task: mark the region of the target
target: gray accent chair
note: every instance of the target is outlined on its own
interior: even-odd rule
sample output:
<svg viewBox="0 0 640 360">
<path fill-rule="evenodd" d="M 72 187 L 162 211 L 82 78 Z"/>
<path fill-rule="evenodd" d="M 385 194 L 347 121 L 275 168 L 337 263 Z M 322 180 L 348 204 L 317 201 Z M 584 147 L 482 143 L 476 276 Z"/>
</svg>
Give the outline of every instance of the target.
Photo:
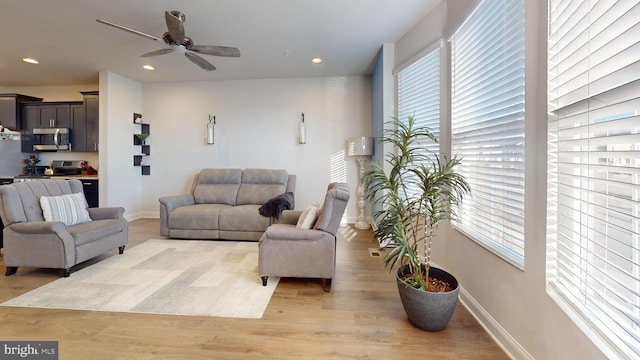
<svg viewBox="0 0 640 360">
<path fill-rule="evenodd" d="M 63 276 L 68 277 L 72 266 L 117 248 L 121 255 L 128 241 L 128 221 L 123 217 L 124 207 L 87 208 L 92 221 L 69 226 L 61 222 L 51 221 L 44 221 L 43 213 L 40 204 L 40 196 L 56 196 L 77 193 L 84 193 L 81 180 L 35 179 L 33 180 L 0 186 L 0 217 L 5 226 L 3 230 L 4 240 L 4 263 L 7 276 L 15 274 L 19 267 L 30 267 L 63 269 Z"/>
<path fill-rule="evenodd" d="M 181 239 L 236 240 L 258 241 L 265 230 L 272 222 L 273 218 L 260 215 L 259 208 L 271 199 L 287 192 L 295 193 L 296 176 L 281 169 L 221 169 L 209 168 L 202 170 L 195 176 L 190 193 L 177 195 L 166 196 L 159 198 L 160 212 L 160 234 L 167 237 Z"/>
<path fill-rule="evenodd" d="M 336 235 L 350 196 L 350 190 L 348 185 L 344 183 L 331 183 L 328 187 L 324 202 L 314 225 L 311 229 L 301 229 L 296 227 L 301 211 L 293 211 L 285 210 L 282 214 L 279 223 L 269 226 L 259 241 L 259 267 L 258 272 L 265 287 L 269 276 L 309 278 L 317 278 L 324 279 L 324 290 L 329 292 L 335 272 L 336 250 Z"/>
</svg>

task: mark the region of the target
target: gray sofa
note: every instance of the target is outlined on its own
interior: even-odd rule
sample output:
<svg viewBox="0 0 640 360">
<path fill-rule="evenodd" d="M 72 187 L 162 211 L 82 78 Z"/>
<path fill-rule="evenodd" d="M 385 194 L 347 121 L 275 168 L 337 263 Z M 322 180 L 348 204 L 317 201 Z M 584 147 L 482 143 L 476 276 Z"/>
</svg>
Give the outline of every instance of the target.
<svg viewBox="0 0 640 360">
<path fill-rule="evenodd" d="M 128 241 L 128 221 L 123 217 L 124 207 L 87 208 L 81 180 L 39 179 L 0 186 L 0 217 L 5 226 L 3 230 L 4 240 L 4 264 L 6 268 L 6 275 L 13 275 L 19 267 L 33 267 L 63 269 L 63 276 L 69 276 L 71 267 L 108 251 L 118 248 L 121 255 Z M 67 226 L 63 221 L 45 221 L 40 201 L 41 196 L 57 196 L 81 193 L 79 206 L 88 211 L 89 221 Z"/>
<path fill-rule="evenodd" d="M 160 205 L 160 234 L 171 238 L 225 240 L 245 240 L 258 241 L 265 230 L 273 221 L 273 217 L 266 217 L 259 214 L 259 208 L 271 199 L 288 192 L 295 193 L 296 176 L 279 169 L 203 169 L 195 176 L 190 193 L 186 194 L 161 197 L 159 201 Z"/>
</svg>

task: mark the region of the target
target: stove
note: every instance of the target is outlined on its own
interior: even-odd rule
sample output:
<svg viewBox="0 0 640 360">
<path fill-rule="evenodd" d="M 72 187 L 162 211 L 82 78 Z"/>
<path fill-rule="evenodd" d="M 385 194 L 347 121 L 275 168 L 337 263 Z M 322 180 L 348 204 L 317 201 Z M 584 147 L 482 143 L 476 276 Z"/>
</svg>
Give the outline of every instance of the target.
<svg viewBox="0 0 640 360">
<path fill-rule="evenodd" d="M 80 175 L 82 172 L 82 166 L 83 160 L 53 160 L 50 167 L 51 167 L 54 176 L 67 175 Z"/>
<path fill-rule="evenodd" d="M 61 176 L 82 175 L 82 166 L 83 160 L 53 160 L 50 166 L 37 166 L 28 170 L 32 172 L 27 172 L 24 174 L 18 175 L 13 178 L 13 182 L 17 182 L 28 181 L 34 179 L 48 179 L 57 176 Z"/>
</svg>

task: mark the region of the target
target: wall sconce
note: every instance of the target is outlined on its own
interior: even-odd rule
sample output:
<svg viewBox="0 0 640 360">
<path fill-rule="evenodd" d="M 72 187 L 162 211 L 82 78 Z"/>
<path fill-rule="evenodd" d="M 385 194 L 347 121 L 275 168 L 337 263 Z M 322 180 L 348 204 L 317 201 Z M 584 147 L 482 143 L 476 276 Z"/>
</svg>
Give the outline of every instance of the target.
<svg viewBox="0 0 640 360">
<path fill-rule="evenodd" d="M 213 117 L 209 114 L 209 121 L 206 126 L 206 134 L 207 144 L 214 144 L 214 126 L 216 122 L 215 114 Z"/>
<path fill-rule="evenodd" d="M 306 142 L 306 127 L 304 117 L 304 113 L 301 113 L 301 120 L 298 125 L 298 140 L 299 144 L 305 144 Z"/>
</svg>

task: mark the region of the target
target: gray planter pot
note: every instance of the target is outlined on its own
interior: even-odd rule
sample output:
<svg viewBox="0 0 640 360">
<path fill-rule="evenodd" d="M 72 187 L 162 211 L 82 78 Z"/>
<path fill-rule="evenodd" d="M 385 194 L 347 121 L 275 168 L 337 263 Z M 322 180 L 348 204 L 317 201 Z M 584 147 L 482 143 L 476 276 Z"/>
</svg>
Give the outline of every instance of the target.
<svg viewBox="0 0 640 360">
<path fill-rule="evenodd" d="M 421 329 L 429 331 L 439 331 L 445 328 L 453 315 L 458 299 L 459 288 L 457 280 L 450 273 L 438 268 L 430 267 L 429 276 L 448 282 L 454 290 L 443 293 L 433 293 L 419 290 L 404 284 L 400 279 L 408 267 L 406 264 L 404 267 L 398 268 L 396 275 L 398 290 L 404 309 L 410 321 L 416 326 Z"/>
</svg>

